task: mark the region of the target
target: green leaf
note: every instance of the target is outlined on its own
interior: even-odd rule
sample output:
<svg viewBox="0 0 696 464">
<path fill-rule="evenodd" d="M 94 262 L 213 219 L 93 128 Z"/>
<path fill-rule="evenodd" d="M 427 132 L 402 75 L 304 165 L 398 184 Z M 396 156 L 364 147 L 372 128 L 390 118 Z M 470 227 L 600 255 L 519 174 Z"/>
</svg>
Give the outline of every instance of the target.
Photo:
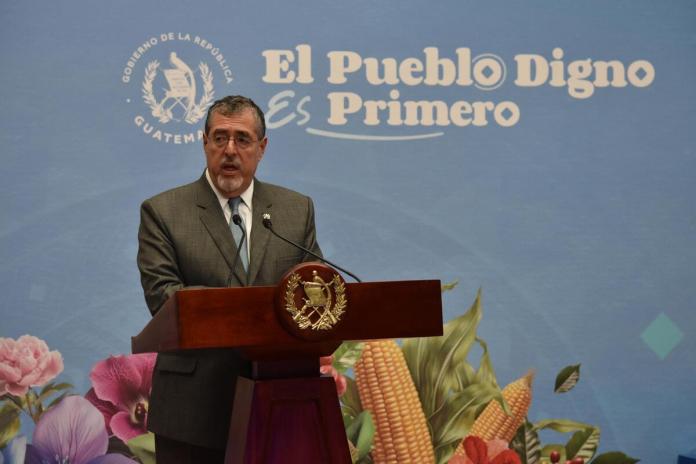
<svg viewBox="0 0 696 464">
<path fill-rule="evenodd" d="M 73 385 L 67 382 L 63 382 L 56 385 L 54 387 L 55 390 L 64 390 L 68 389 L 73 388 Z"/>
<path fill-rule="evenodd" d="M 358 451 L 358 460 L 366 456 L 371 451 L 375 432 L 375 427 L 371 415 L 368 411 L 363 411 L 350 423 L 346 429 L 346 436 L 354 445 Z"/>
<path fill-rule="evenodd" d="M 466 358 L 475 339 L 477 326 L 481 318 L 480 291 L 471 307 L 465 314 L 446 323 L 443 328 L 443 336 L 437 337 L 426 337 L 404 340 L 402 349 L 427 417 L 441 407 L 449 391 L 460 384 L 460 378 L 457 378 L 457 369 L 460 365 L 466 363 Z"/>
<path fill-rule="evenodd" d="M 431 435 L 436 456 L 436 463 L 441 464 L 449 461 L 461 441 L 469 432 L 476 418 L 478 410 L 497 397 L 502 399 L 500 391 L 491 385 L 477 384 L 472 384 L 465 391 L 453 393 L 448 399 L 445 405 L 432 417 L 428 419 L 431 430 Z"/>
<path fill-rule="evenodd" d="M 562 433 L 566 433 L 573 432 L 590 428 L 595 428 L 591 425 L 566 419 L 547 419 L 534 423 L 533 427 L 535 431 L 546 429 L 550 429 Z"/>
<path fill-rule="evenodd" d="M 565 393 L 573 389 L 579 380 L 580 373 L 580 369 L 581 364 L 567 366 L 560 371 L 556 378 L 555 382 L 554 393 Z"/>
<path fill-rule="evenodd" d="M 454 454 L 459 443 L 455 442 L 456 443 L 442 444 L 434 448 L 435 458 L 435 464 L 447 464 L 451 459 Z"/>
<path fill-rule="evenodd" d="M 34 390 L 30 388 L 23 398 L 23 403 L 27 404 L 26 405 L 25 412 L 27 412 L 35 423 L 37 423 L 40 415 L 38 396 Z"/>
<path fill-rule="evenodd" d="M 343 423 L 345 428 L 347 429 L 350 424 L 354 421 L 356 416 L 354 416 L 348 413 L 342 409 L 342 411 L 341 409 Z"/>
<path fill-rule="evenodd" d="M 334 357 L 333 362 L 333 366 L 339 373 L 344 374 L 347 370 L 352 368 L 359 358 L 364 347 L 364 342 L 343 342 L 333 354 Z"/>
<path fill-rule="evenodd" d="M 349 452 L 352 464 L 357 464 L 359 460 L 357 452 L 357 448 L 355 448 L 355 445 L 349 440 L 348 440 Z"/>
<path fill-rule="evenodd" d="M 69 383 L 64 383 L 56 384 L 50 383 L 43 387 L 38 396 L 38 401 L 42 402 L 49 397 L 54 394 L 62 390 L 72 389 L 73 385 Z"/>
<path fill-rule="evenodd" d="M 0 448 L 3 448 L 10 440 L 16 436 L 20 429 L 21 424 L 20 417 L 20 412 L 14 405 L 7 403 L 0 410 Z"/>
<path fill-rule="evenodd" d="M 583 458 L 583 461 L 587 463 L 595 455 L 600 439 L 600 428 L 594 427 L 575 432 L 566 445 L 566 454 L 569 460 L 578 457 Z"/>
<path fill-rule="evenodd" d="M 426 346 L 430 343 L 434 343 L 426 338 L 423 337 L 419 338 L 403 339 L 402 351 L 416 388 L 420 393 L 422 387 L 420 387 L 426 383 L 422 378 L 422 372 L 425 368 Z"/>
<path fill-rule="evenodd" d="M 342 412 L 352 418 L 357 417 L 363 410 L 357 386 L 354 380 L 346 375 L 347 387 L 345 393 L 340 399 Z"/>
<path fill-rule="evenodd" d="M 408 365 L 417 388 L 423 387 L 427 387 L 427 379 L 424 378 L 427 370 L 431 365 L 428 361 L 441 349 L 447 339 L 453 332 L 457 333 L 471 324 L 473 322 L 476 326 L 480 318 L 479 295 L 472 306 L 465 314 L 446 323 L 443 327 L 443 336 L 437 337 L 426 337 L 407 339 L 404 340 L 402 348 Z"/>
<path fill-rule="evenodd" d="M 150 432 L 140 435 L 132 439 L 127 442 L 128 447 L 133 454 L 135 456 L 144 464 L 156 464 L 155 455 L 155 437 L 153 433 Z"/>
<path fill-rule="evenodd" d="M 19 411 L 23 411 L 26 406 L 26 401 L 24 396 L 18 397 L 20 396 L 16 396 L 9 394 L 4 395 L 0 396 L 0 406 L 4 407 L 7 406 L 13 407 Z"/>
<path fill-rule="evenodd" d="M 466 359 L 476 337 L 476 330 L 482 316 L 480 303 L 481 295 L 479 290 L 472 306 L 464 315 L 445 324 L 443 337 L 439 337 L 442 342 L 436 351 L 432 353 L 436 361 L 440 364 L 439 368 L 431 363 L 425 367 L 430 368 L 431 378 L 435 381 L 434 389 L 436 394 L 441 395 L 446 392 L 452 384 L 451 380 L 453 377 L 452 373 L 460 363 L 465 363 Z"/>
<path fill-rule="evenodd" d="M 481 347 L 483 351 L 481 358 L 479 369 L 476 373 L 475 381 L 478 382 L 490 383 L 498 387 L 496 376 L 492 364 L 488 350 L 487 344 L 480 338 L 476 336 L 475 340 Z"/>
<path fill-rule="evenodd" d="M 457 279 L 449 283 L 443 284 L 441 286 L 441 292 L 445 293 L 444 292 L 453 290 L 459 283 L 459 279 Z"/>
<path fill-rule="evenodd" d="M 473 303 L 466 313 L 446 323 L 443 328 L 443 336 L 405 339 L 402 345 L 402 350 L 426 416 L 435 451 L 437 464 L 446 464 L 461 440 L 467 433 L 476 417 L 491 400 L 496 399 L 507 409 L 500 393 L 486 343 L 475 335 L 482 316 L 481 301 L 481 291 L 479 290 Z M 474 369 L 467 359 L 474 342 L 482 347 L 482 353 L 478 369 Z"/>
<path fill-rule="evenodd" d="M 476 412 L 479 406 L 484 406 L 496 398 L 502 399 L 502 395 L 498 389 L 490 385 L 484 384 L 473 384 L 460 392 L 456 392 L 450 395 L 443 407 L 428 418 L 433 427 L 433 442 L 440 444 L 445 444 L 453 442 L 457 444 L 466 436 L 476 417 Z"/>
<path fill-rule="evenodd" d="M 49 382 L 41 389 L 39 395 L 40 397 L 46 393 L 53 390 L 55 383 L 53 382 Z"/>
<path fill-rule="evenodd" d="M 359 459 L 354 463 L 357 464 L 373 464 L 372 456 L 373 455 L 369 454 Z"/>
<path fill-rule="evenodd" d="M 70 392 L 65 392 L 60 395 L 51 401 L 46 408 L 46 410 L 50 409 L 56 405 L 65 398 L 65 397 L 70 395 Z"/>
<path fill-rule="evenodd" d="M 593 460 L 591 464 L 634 464 L 640 461 L 639 459 L 632 458 L 621 452 L 614 451 L 601 454 L 597 458 Z"/>
<path fill-rule="evenodd" d="M 526 420 L 518 429 L 515 436 L 511 442 L 510 447 L 521 457 L 521 464 L 539 464 L 541 455 L 541 445 L 538 435 L 528 420 Z"/>
</svg>

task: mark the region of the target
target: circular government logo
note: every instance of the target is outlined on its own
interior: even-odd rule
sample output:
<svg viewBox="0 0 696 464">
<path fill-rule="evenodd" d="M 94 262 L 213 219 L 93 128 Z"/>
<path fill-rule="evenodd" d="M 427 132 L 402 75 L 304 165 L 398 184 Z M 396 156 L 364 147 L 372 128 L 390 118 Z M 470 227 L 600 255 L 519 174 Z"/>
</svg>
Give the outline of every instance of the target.
<svg viewBox="0 0 696 464">
<path fill-rule="evenodd" d="M 133 50 L 122 71 L 121 81 L 127 86 L 128 92 L 126 103 L 132 106 L 134 126 L 144 135 L 162 143 L 183 144 L 197 142 L 203 138 L 202 122 L 210 105 L 216 99 L 216 88 L 220 89 L 233 83 L 232 70 L 221 49 L 205 38 L 187 33 L 170 32 L 151 36 Z"/>
</svg>

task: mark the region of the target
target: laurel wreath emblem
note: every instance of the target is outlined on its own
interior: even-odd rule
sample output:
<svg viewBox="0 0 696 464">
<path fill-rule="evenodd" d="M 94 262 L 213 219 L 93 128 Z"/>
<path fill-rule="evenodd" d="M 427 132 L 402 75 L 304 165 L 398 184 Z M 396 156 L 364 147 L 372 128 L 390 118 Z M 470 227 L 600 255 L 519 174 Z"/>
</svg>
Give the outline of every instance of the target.
<svg viewBox="0 0 696 464">
<path fill-rule="evenodd" d="M 149 106 L 152 116 L 158 119 L 160 123 L 164 124 L 174 119 L 171 109 L 166 108 L 156 99 L 153 89 L 153 83 L 157 75 L 160 64 L 156 59 L 148 63 L 145 69 L 145 75 L 141 90 L 144 102 Z M 197 104 L 195 104 L 184 114 L 184 121 L 190 124 L 198 122 L 206 113 L 208 107 L 214 99 L 213 76 L 207 64 L 200 61 L 198 68 L 203 84 L 203 94 Z"/>
<path fill-rule="evenodd" d="M 345 286 L 343 282 L 336 273 L 328 286 L 333 288 L 336 298 L 334 305 L 329 302 L 323 313 L 320 313 L 319 317 L 316 321 L 312 321 L 310 317 L 305 313 L 304 308 L 298 309 L 295 303 L 295 293 L 302 280 L 299 274 L 293 273 L 288 280 L 285 295 L 285 309 L 291 314 L 292 318 L 297 324 L 299 328 L 304 330 L 309 327 L 313 330 L 329 330 L 336 324 L 330 321 L 332 317 L 337 323 L 345 312 L 347 301 L 345 293 Z"/>
</svg>

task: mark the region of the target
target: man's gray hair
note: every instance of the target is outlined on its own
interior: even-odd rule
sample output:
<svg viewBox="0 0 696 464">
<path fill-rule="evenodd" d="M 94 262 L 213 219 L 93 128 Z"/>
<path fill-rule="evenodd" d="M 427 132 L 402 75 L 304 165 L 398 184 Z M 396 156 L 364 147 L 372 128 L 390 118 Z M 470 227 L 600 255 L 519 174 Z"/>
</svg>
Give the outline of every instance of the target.
<svg viewBox="0 0 696 464">
<path fill-rule="evenodd" d="M 260 141 L 265 137 L 266 127 L 264 113 L 252 99 L 238 95 L 232 95 L 216 100 L 208 109 L 205 124 L 205 133 L 208 134 L 210 127 L 209 123 L 212 114 L 215 112 L 225 116 L 230 116 L 238 114 L 247 109 L 252 109 L 257 121 L 256 133 Z"/>
</svg>

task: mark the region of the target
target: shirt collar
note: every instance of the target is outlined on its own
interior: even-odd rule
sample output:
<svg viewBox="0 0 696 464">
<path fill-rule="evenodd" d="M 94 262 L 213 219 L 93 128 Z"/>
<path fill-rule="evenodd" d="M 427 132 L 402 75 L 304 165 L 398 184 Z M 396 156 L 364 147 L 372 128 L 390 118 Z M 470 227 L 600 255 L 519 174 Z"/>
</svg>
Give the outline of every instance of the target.
<svg viewBox="0 0 696 464">
<path fill-rule="evenodd" d="M 223 210 L 223 212 L 228 205 L 229 199 L 223 196 L 218 190 L 213 183 L 208 170 L 206 167 L 205 175 L 208 182 L 213 191 L 218 199 Z M 254 188 L 254 180 L 253 178 L 249 186 L 240 196 L 243 201 L 251 212 L 252 205 L 252 201 Z"/>
</svg>

